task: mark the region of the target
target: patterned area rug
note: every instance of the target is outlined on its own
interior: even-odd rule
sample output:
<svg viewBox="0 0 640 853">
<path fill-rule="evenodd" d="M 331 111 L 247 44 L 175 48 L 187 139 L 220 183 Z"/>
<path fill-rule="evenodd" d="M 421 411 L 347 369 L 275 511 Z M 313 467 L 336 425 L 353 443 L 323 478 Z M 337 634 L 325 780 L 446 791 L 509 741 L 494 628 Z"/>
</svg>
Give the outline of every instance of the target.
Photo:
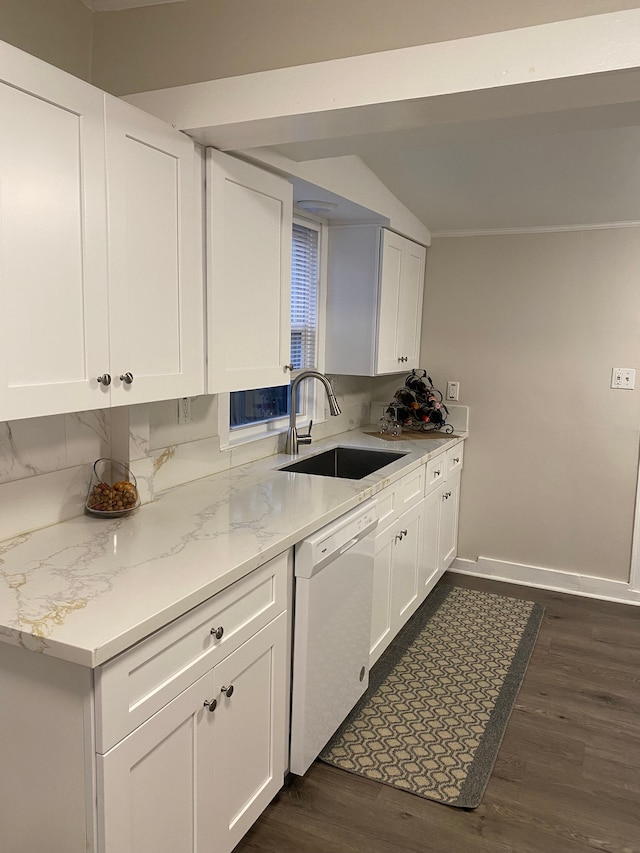
<svg viewBox="0 0 640 853">
<path fill-rule="evenodd" d="M 337 767 L 448 805 L 470 809 L 479 805 L 486 787 L 538 634 L 545 608 L 533 602 L 461 588 L 441 585 L 431 594 L 372 669 L 367 692 L 323 750 L 319 758 Z"/>
</svg>

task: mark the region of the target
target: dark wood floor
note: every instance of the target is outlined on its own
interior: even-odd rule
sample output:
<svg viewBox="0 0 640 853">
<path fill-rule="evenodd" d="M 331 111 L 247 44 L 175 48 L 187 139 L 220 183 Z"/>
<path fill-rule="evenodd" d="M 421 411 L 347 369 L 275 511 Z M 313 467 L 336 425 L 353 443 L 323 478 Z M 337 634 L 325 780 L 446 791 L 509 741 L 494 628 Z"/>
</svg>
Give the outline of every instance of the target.
<svg viewBox="0 0 640 853">
<path fill-rule="evenodd" d="M 462 811 L 432 802 L 315 762 L 306 775 L 285 787 L 236 849 L 235 853 L 442 853 L 591 853 L 640 853 L 640 608 L 449 574 L 445 582 L 540 601 L 546 608 L 542 629 L 481 806 L 472 811 Z"/>
</svg>

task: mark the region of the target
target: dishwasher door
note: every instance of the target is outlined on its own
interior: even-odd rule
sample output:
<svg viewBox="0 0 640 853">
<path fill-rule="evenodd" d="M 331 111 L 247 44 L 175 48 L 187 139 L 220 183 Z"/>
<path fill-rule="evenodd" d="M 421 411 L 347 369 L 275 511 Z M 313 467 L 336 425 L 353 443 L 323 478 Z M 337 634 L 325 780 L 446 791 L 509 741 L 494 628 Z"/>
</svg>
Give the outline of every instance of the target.
<svg viewBox="0 0 640 853">
<path fill-rule="evenodd" d="M 373 579 L 374 549 L 373 529 L 377 523 L 374 503 L 361 507 L 356 527 L 333 528 L 326 536 L 327 527 L 313 538 L 316 545 L 314 563 L 300 566 L 301 577 L 296 572 L 294 629 L 290 771 L 299 775 L 303 775 L 368 687 Z M 304 563 L 305 553 L 314 553 L 307 541 L 299 546 Z M 348 525 L 354 522 L 353 513 L 343 519 Z M 368 513 L 363 520 L 362 512 Z"/>
</svg>

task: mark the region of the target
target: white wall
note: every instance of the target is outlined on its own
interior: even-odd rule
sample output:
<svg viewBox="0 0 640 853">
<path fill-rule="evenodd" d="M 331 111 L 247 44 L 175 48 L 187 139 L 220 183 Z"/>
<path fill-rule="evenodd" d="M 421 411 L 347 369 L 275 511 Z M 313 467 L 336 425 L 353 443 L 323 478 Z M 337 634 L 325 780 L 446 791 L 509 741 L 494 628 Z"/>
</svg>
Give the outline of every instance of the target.
<svg viewBox="0 0 640 853">
<path fill-rule="evenodd" d="M 448 380 L 460 380 L 461 402 L 470 406 L 471 420 L 463 474 L 459 556 L 470 560 L 482 557 L 622 581 L 628 581 L 640 428 L 640 392 L 610 390 L 611 367 L 638 367 L 640 331 L 640 228 L 629 229 L 434 239 L 428 254 L 421 361 L 442 389 Z"/>
</svg>

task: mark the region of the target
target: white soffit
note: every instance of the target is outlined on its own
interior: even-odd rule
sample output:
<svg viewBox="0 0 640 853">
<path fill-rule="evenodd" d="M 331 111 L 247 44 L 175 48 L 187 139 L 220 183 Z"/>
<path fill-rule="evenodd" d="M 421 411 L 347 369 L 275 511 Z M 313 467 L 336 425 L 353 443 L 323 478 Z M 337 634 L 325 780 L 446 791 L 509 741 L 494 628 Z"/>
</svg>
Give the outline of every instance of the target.
<svg viewBox="0 0 640 853">
<path fill-rule="evenodd" d="M 184 2 L 184 0 L 81 0 L 87 7 L 93 11 L 113 11 L 136 8 L 146 6 L 179 2 Z"/>
</svg>

